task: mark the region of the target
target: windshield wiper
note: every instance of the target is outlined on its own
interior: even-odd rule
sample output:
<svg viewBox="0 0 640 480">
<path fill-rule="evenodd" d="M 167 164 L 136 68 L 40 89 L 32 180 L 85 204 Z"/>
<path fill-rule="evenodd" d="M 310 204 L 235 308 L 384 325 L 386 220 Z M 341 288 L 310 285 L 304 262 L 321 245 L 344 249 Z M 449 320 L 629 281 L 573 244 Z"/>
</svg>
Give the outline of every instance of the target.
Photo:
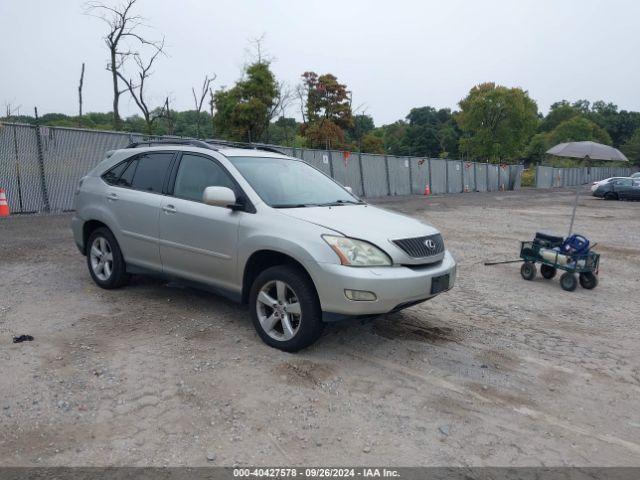
<svg viewBox="0 0 640 480">
<path fill-rule="evenodd" d="M 349 204 L 362 204 L 366 203 L 362 201 L 346 200 L 337 200 L 333 202 L 329 202 L 318 204 L 318 206 L 343 206 Z"/>
<path fill-rule="evenodd" d="M 316 205 L 304 204 L 274 204 L 276 205 L 271 205 L 272 208 L 303 208 L 311 206 L 315 206 Z"/>
</svg>

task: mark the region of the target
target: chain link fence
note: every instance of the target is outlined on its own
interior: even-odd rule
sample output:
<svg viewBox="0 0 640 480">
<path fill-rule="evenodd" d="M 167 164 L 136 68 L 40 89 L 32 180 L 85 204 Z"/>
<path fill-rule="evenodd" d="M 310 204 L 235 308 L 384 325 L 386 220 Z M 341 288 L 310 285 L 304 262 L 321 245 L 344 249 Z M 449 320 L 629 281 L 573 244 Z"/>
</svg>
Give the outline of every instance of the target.
<svg viewBox="0 0 640 480">
<path fill-rule="evenodd" d="M 146 139 L 142 134 L 6 123 L 0 126 L 0 188 L 4 188 L 12 213 L 34 213 L 65 212 L 73 210 L 74 192 L 81 177 L 103 159 L 106 151 L 125 147 L 129 143 Z M 329 150 L 319 150 L 275 146 L 285 154 L 302 159 L 353 190 L 358 196 L 371 197 L 432 193 L 437 194 L 510 190 L 519 190 L 523 167 L 519 165 L 498 165 L 442 159 L 367 154 Z M 177 137 L 161 137 L 167 139 Z"/>
</svg>

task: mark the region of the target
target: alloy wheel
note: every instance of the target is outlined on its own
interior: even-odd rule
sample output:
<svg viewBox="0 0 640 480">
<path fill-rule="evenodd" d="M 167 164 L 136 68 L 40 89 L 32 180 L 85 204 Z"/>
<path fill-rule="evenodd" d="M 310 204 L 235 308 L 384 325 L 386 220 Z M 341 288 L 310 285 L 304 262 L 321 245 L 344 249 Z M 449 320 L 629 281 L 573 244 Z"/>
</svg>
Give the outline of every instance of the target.
<svg viewBox="0 0 640 480">
<path fill-rule="evenodd" d="M 110 245 L 106 238 L 100 236 L 95 238 L 91 246 L 90 253 L 90 259 L 93 272 L 98 279 L 102 281 L 106 281 L 110 278 L 113 271 L 113 253 Z"/>
<path fill-rule="evenodd" d="M 266 283 L 260 290 L 257 298 L 256 307 L 258 319 L 263 330 L 272 338 L 279 341 L 286 341 L 292 339 L 297 333 L 300 327 L 302 316 L 301 307 L 295 292 L 286 282 L 278 280 L 273 280 Z"/>
</svg>

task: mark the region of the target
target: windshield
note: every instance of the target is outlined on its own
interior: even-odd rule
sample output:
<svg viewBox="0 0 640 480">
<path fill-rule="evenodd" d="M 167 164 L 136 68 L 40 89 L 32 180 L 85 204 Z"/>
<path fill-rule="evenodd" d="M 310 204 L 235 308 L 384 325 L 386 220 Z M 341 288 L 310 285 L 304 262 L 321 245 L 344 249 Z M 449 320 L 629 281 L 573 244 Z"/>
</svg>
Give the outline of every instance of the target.
<svg viewBox="0 0 640 480">
<path fill-rule="evenodd" d="M 228 157 L 265 203 L 276 208 L 291 208 L 313 206 L 329 206 L 362 203 L 358 198 L 350 194 L 344 188 L 316 169 L 301 161 L 292 159 L 280 158 L 234 157 Z"/>
</svg>

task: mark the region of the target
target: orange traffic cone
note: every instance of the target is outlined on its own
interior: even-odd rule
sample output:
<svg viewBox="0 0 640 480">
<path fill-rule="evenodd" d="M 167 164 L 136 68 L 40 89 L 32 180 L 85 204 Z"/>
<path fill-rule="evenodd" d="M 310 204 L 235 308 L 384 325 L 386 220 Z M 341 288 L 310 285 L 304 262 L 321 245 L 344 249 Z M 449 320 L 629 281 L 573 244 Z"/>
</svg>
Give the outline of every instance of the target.
<svg viewBox="0 0 640 480">
<path fill-rule="evenodd" d="M 8 217 L 10 214 L 10 210 L 7 201 L 5 191 L 4 189 L 0 188 L 0 217 Z"/>
<path fill-rule="evenodd" d="M 430 193 L 430 188 L 428 184 L 427 184 L 424 191 L 424 195 L 426 196 L 430 195 L 431 191 Z"/>
</svg>

